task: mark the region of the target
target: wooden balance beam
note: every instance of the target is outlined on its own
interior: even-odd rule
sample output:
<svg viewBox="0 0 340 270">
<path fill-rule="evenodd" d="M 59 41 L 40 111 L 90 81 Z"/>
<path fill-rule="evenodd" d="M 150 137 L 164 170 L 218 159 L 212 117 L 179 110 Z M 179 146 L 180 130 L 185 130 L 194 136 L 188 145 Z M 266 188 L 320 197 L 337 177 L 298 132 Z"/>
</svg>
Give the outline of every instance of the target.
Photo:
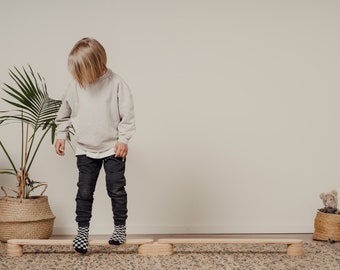
<svg viewBox="0 0 340 270">
<path fill-rule="evenodd" d="M 155 243 L 153 239 L 128 239 L 124 245 L 138 245 L 138 254 L 151 256 L 158 255 L 169 255 L 173 254 L 173 245 L 178 244 L 283 244 L 287 245 L 287 255 L 292 256 L 299 256 L 303 254 L 303 241 L 298 239 L 243 239 L 221 238 L 166 238 L 162 239 L 158 239 Z M 42 240 L 20 239 L 12 239 L 7 241 L 7 256 L 23 256 L 23 245 L 34 245 L 38 246 L 42 245 L 49 246 L 53 245 L 60 246 L 72 246 L 73 240 L 52 239 Z M 105 240 L 89 240 L 89 246 L 112 246 Z"/>
<path fill-rule="evenodd" d="M 283 244 L 287 245 L 287 255 L 292 256 L 299 256 L 303 254 L 303 241 L 298 239 L 242 239 L 220 238 L 166 238 L 164 239 L 160 239 L 156 242 L 143 245 L 139 246 L 138 254 L 149 255 L 171 255 L 173 252 L 173 245 L 178 244 Z"/>
<path fill-rule="evenodd" d="M 66 240 L 62 239 L 12 239 L 7 241 L 7 256 L 23 256 L 23 245 L 46 246 L 73 246 L 73 240 L 71 239 Z M 140 246 L 146 244 L 151 244 L 155 241 L 152 239 L 128 239 L 123 245 L 136 245 Z M 89 246 L 111 246 L 107 240 L 89 240 Z"/>
</svg>

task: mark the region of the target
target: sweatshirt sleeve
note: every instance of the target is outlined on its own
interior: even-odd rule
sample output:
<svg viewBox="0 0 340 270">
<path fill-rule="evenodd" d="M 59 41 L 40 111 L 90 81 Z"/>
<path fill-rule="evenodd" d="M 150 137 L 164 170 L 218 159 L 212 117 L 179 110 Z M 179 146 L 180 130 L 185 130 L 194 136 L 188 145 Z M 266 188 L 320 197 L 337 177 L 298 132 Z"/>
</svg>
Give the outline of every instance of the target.
<svg viewBox="0 0 340 270">
<path fill-rule="evenodd" d="M 134 106 L 132 94 L 129 88 L 126 83 L 122 80 L 118 85 L 118 101 L 120 121 L 118 127 L 118 134 L 119 136 L 118 141 L 128 144 L 128 143 L 135 131 L 136 127 L 135 128 L 135 123 Z"/>
<path fill-rule="evenodd" d="M 56 139 L 66 139 L 71 125 L 71 119 L 70 121 L 71 111 L 72 111 L 66 98 L 66 95 L 65 95 L 62 101 L 62 103 L 56 117 L 55 122 L 57 126 L 56 133 Z"/>
</svg>

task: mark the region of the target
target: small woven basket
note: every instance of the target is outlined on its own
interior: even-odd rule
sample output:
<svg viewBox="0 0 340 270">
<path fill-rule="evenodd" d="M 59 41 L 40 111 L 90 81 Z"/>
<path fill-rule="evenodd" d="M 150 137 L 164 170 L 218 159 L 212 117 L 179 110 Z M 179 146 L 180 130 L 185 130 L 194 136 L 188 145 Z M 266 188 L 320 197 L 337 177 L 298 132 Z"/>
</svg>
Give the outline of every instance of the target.
<svg viewBox="0 0 340 270">
<path fill-rule="evenodd" d="M 313 234 L 313 239 L 316 240 L 321 240 L 328 241 L 326 240 L 340 241 L 340 215 L 336 214 L 323 213 L 323 212 L 318 211 L 314 221 L 314 226 L 315 230 Z"/>
<path fill-rule="evenodd" d="M 47 196 L 41 196 L 37 197 L 32 197 L 28 199 L 23 199 L 8 197 L 0 197 L 0 241 L 6 242 L 10 239 L 48 239 L 52 234 L 54 221 L 55 217 L 52 212 L 49 205 Z"/>
</svg>

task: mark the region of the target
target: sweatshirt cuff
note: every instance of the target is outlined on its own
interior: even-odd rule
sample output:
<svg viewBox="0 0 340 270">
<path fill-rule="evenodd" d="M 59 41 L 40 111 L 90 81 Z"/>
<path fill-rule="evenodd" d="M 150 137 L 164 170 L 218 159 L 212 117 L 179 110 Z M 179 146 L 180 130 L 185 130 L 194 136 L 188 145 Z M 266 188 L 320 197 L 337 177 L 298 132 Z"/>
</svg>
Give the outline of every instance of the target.
<svg viewBox="0 0 340 270">
<path fill-rule="evenodd" d="M 125 138 L 122 138 L 122 137 L 118 139 L 118 142 L 121 142 L 125 144 L 129 144 L 128 143 L 129 140 Z"/>
<path fill-rule="evenodd" d="M 67 133 L 65 132 L 60 132 L 56 134 L 55 139 L 58 139 L 56 140 L 61 139 L 66 140 L 67 136 Z"/>
</svg>

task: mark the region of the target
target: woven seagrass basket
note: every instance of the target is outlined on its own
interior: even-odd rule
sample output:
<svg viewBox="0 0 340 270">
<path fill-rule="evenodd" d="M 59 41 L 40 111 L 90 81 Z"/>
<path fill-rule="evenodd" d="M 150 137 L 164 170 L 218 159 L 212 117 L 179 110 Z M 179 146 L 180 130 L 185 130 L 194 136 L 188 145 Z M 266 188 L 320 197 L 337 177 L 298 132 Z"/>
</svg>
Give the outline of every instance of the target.
<svg viewBox="0 0 340 270">
<path fill-rule="evenodd" d="M 5 197 L 0 197 L 0 241 L 6 242 L 10 239 L 48 239 L 52 234 L 54 221 L 55 217 L 52 212 L 49 205 L 47 196 L 38 196 L 20 200 L 19 198 Z"/>
<path fill-rule="evenodd" d="M 313 239 L 316 240 L 321 240 L 328 241 L 326 240 L 340 241 L 340 215 L 336 214 L 323 213 L 323 212 L 318 211 L 314 221 L 314 226 L 315 230 L 313 234 Z"/>
</svg>

